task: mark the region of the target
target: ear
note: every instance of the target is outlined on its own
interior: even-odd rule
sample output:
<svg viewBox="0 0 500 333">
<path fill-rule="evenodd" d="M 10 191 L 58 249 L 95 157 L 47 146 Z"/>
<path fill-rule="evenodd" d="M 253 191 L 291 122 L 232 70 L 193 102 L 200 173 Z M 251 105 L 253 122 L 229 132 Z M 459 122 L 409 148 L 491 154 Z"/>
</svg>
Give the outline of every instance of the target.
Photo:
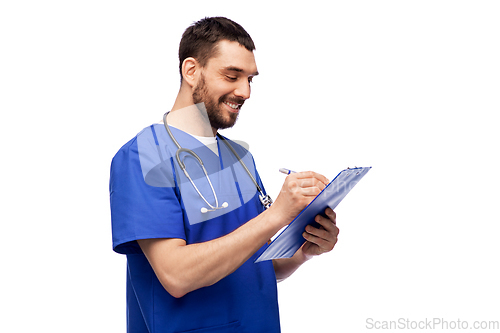
<svg viewBox="0 0 500 333">
<path fill-rule="evenodd" d="M 198 62 L 195 58 L 189 57 L 183 61 L 182 68 L 182 73 L 183 79 L 189 86 L 193 87 L 195 85 L 200 70 L 200 66 Z"/>
</svg>

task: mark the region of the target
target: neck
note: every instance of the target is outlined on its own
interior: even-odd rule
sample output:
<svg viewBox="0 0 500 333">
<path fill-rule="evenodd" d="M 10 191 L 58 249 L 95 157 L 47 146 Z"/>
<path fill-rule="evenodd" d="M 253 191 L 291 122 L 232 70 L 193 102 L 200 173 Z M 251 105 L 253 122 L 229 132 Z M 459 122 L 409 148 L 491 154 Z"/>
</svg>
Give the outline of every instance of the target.
<svg viewBox="0 0 500 333">
<path fill-rule="evenodd" d="M 167 123 L 187 133 L 198 136 L 206 137 L 215 136 L 218 130 L 211 127 L 203 102 L 199 104 L 193 105 L 178 109 L 173 108 L 167 117 Z"/>
<path fill-rule="evenodd" d="M 178 94 L 175 102 L 167 118 L 168 124 L 192 135 L 210 137 L 208 136 L 216 136 L 217 132 L 217 129 L 211 126 L 204 103 L 194 104 L 192 97 L 187 88 L 182 86 Z"/>
</svg>

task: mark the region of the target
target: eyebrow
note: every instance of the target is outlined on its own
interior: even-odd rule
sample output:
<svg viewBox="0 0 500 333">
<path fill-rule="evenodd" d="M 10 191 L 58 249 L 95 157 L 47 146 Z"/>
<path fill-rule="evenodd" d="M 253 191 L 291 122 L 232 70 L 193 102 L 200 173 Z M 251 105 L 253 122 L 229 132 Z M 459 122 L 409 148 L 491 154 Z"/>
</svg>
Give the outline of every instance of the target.
<svg viewBox="0 0 500 333">
<path fill-rule="evenodd" d="M 224 70 L 229 71 L 240 72 L 238 73 L 244 72 L 243 69 L 233 66 L 229 66 L 224 68 L 222 69 Z M 255 76 L 259 75 L 259 72 L 257 71 L 250 75 Z"/>
</svg>

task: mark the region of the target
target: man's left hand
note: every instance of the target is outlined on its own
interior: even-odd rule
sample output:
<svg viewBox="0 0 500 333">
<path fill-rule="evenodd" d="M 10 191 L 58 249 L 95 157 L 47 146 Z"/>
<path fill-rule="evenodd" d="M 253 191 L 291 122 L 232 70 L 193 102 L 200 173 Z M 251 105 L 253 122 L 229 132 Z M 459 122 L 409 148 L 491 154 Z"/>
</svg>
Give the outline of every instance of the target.
<svg viewBox="0 0 500 333">
<path fill-rule="evenodd" d="M 331 251 L 334 247 L 337 241 L 337 237 L 339 233 L 339 230 L 336 225 L 336 213 L 330 208 L 326 208 L 325 213 L 326 217 L 319 215 L 316 216 L 315 221 L 320 224 L 320 228 L 316 228 L 310 225 L 306 226 L 303 236 L 306 240 L 301 249 L 305 257 L 309 258 L 315 256 Z"/>
</svg>

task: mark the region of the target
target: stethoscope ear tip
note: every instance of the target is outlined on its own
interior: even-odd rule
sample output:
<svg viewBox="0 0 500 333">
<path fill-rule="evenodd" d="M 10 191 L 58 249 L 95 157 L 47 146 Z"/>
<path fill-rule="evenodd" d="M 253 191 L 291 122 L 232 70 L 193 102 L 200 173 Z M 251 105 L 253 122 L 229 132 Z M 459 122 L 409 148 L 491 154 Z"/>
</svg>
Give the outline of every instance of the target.
<svg viewBox="0 0 500 333">
<path fill-rule="evenodd" d="M 204 207 L 201 208 L 201 213 L 207 213 L 208 211 L 208 209 Z"/>
<path fill-rule="evenodd" d="M 228 203 L 226 202 L 225 201 L 222 205 L 223 208 L 227 208 L 228 207 Z"/>
</svg>

